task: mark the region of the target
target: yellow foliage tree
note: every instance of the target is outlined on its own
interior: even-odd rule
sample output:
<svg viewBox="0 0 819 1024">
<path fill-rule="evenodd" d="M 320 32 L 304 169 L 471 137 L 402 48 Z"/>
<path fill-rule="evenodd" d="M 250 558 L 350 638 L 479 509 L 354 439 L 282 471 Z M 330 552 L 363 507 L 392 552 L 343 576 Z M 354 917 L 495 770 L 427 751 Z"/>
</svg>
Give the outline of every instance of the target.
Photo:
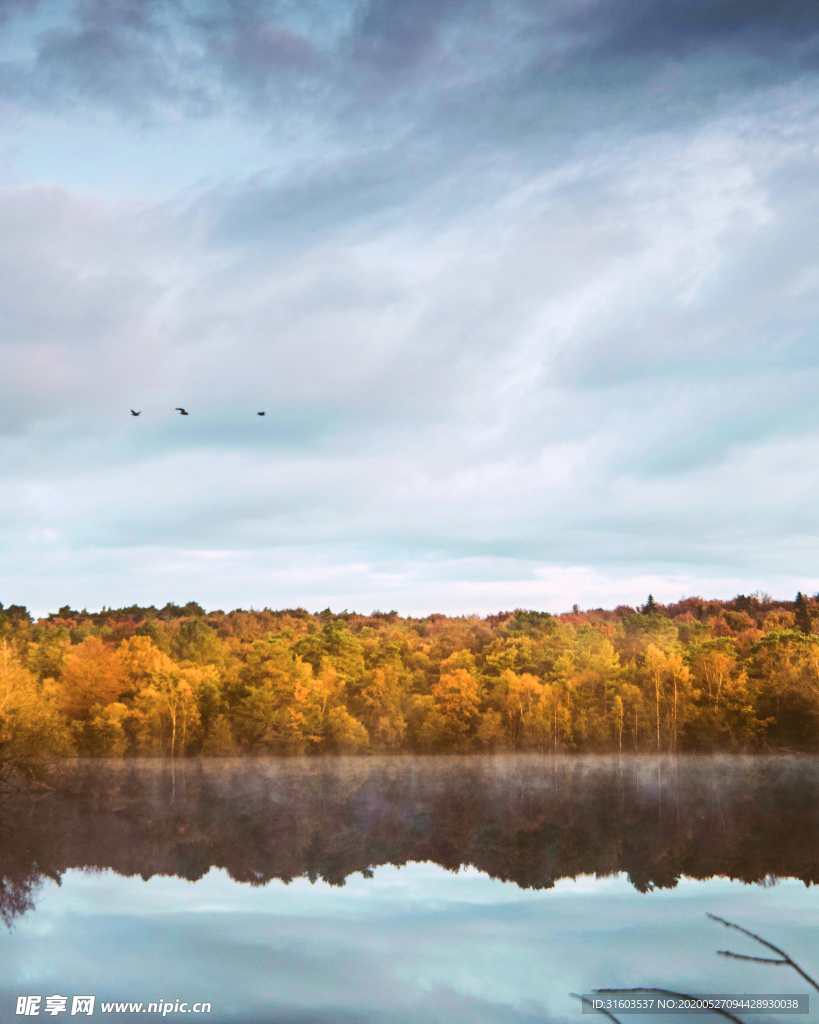
<svg viewBox="0 0 819 1024">
<path fill-rule="evenodd" d="M 363 689 L 361 698 L 366 711 L 366 720 L 369 724 L 368 733 L 379 745 L 388 749 L 398 749 L 402 745 L 407 725 L 402 709 L 400 677 L 395 667 L 389 664 L 371 671 L 369 684 Z"/>
<path fill-rule="evenodd" d="M 24 666 L 6 640 L 0 642 L 0 741 L 6 753 L 15 761 L 36 759 L 49 754 L 59 755 L 71 752 L 69 735 L 54 699 Z"/>
<path fill-rule="evenodd" d="M 365 726 L 349 713 L 344 706 L 335 706 L 330 709 L 327 715 L 327 725 L 326 732 L 331 748 L 342 753 L 351 753 L 365 750 L 369 744 L 369 736 Z"/>
<path fill-rule="evenodd" d="M 94 705 L 104 706 L 117 700 L 125 688 L 123 669 L 118 652 L 107 646 L 98 637 L 88 637 L 79 644 L 71 648 L 64 658 L 60 680 L 60 701 L 63 712 L 71 719 L 85 719 Z"/>
<path fill-rule="evenodd" d="M 514 749 L 520 746 L 534 746 L 549 742 L 550 733 L 544 686 L 537 677 L 529 673 L 517 674 L 508 668 L 502 673 L 500 681 L 501 694 L 500 701 L 502 716 L 506 726 L 509 745 Z"/>
<path fill-rule="evenodd" d="M 676 750 L 680 727 L 688 718 L 691 712 L 692 687 L 690 670 L 684 663 L 680 654 L 673 650 L 665 652 L 650 643 L 646 649 L 643 669 L 653 696 L 657 751 L 661 749 L 661 737 L 663 720 L 666 727 L 666 738 L 670 750 Z"/>
<path fill-rule="evenodd" d="M 321 692 L 316 688 L 312 666 L 294 653 L 283 639 L 278 637 L 255 643 L 239 676 L 245 688 L 234 714 L 238 736 L 243 745 L 253 751 L 276 753 L 302 753 L 309 747 L 317 748 L 321 741 L 320 716 L 323 701 Z M 329 675 L 325 680 L 325 693 L 330 684 Z"/>
<path fill-rule="evenodd" d="M 194 666 L 180 667 L 170 661 L 171 668 L 157 671 L 149 682 L 139 693 L 136 704 L 142 719 L 140 738 L 143 748 L 157 750 L 167 749 L 172 758 L 185 752 L 199 725 L 199 713 L 196 700 L 198 689 L 205 681 L 211 668 Z"/>
<path fill-rule="evenodd" d="M 481 699 L 477 681 L 466 669 L 460 668 L 441 676 L 439 681 L 430 689 L 438 711 L 443 721 L 444 733 L 456 749 L 462 749 L 468 745 L 470 732 L 478 717 Z"/>
</svg>

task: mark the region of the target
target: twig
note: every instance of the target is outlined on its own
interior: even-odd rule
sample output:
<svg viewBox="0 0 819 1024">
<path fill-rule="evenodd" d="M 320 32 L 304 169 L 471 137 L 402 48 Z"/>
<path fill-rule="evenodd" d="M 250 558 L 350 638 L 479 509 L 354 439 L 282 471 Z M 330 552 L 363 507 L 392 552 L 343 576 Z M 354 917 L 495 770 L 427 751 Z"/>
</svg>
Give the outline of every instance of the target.
<svg viewBox="0 0 819 1024">
<path fill-rule="evenodd" d="M 739 960 L 754 962 L 767 963 L 777 965 L 789 965 L 789 960 L 761 957 L 756 957 L 748 955 L 738 954 L 725 950 L 717 950 L 718 955 Z"/>
<path fill-rule="evenodd" d="M 673 997 L 687 1000 L 698 1001 L 699 997 L 683 993 L 657 988 L 636 987 L 638 988 L 604 988 L 592 990 L 595 992 L 606 993 L 629 993 L 638 992 L 651 993 Z M 734 1024 L 745 1024 L 742 1020 L 725 1010 L 714 1006 L 706 1006 L 701 1008 L 708 1012 L 712 1012 L 722 1016 L 734 1022 Z"/>
<path fill-rule="evenodd" d="M 621 1024 L 618 1018 L 605 1009 L 594 1007 L 593 1003 L 585 997 L 576 993 L 570 993 L 570 995 L 581 1000 L 581 1002 L 592 1006 L 595 1011 L 604 1015 L 616 1024 Z M 607 990 L 598 990 L 602 992 Z"/>
<path fill-rule="evenodd" d="M 780 959 L 750 956 L 720 949 L 717 954 L 733 959 L 754 962 L 770 963 L 776 965 L 786 965 L 792 968 L 819 992 L 819 983 L 806 972 L 783 950 L 764 939 L 760 936 L 740 926 L 715 915 L 708 913 L 708 917 L 715 921 L 740 932 L 779 955 Z"/>
</svg>

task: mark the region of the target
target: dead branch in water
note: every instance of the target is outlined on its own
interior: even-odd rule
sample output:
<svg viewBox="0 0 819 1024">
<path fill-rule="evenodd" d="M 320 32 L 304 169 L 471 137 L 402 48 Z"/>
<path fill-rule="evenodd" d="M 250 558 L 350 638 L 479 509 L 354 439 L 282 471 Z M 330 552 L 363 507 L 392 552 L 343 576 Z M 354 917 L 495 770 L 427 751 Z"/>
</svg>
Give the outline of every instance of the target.
<svg viewBox="0 0 819 1024">
<path fill-rule="evenodd" d="M 819 983 L 796 963 L 785 951 L 758 935 L 736 924 L 708 912 L 709 918 L 729 928 L 736 930 L 752 939 L 778 955 L 776 958 L 745 955 L 726 950 L 718 950 L 718 955 L 733 959 L 750 962 L 789 966 L 793 969 L 814 988 L 819 992 Z M 664 989 L 644 987 L 633 987 L 629 988 L 603 988 L 592 990 L 596 993 L 607 994 L 621 994 L 650 993 L 688 1000 L 696 1000 L 700 997 Z M 713 1006 L 705 1006 L 702 1010 L 717 1014 L 737 1024 L 745 1024 L 742 1020 L 726 1010 Z M 619 1024 L 616 1018 L 606 1010 L 594 1009 Z M 584 1003 L 592 1005 L 589 1000 L 577 995 Z"/>
<path fill-rule="evenodd" d="M 718 955 L 733 959 L 754 962 L 788 966 L 793 969 L 819 992 L 819 983 L 796 963 L 786 952 L 754 933 L 736 924 L 709 913 L 707 916 L 713 920 L 725 926 L 736 930 L 749 937 L 777 954 L 779 958 L 759 957 L 741 954 L 726 950 L 719 950 Z"/>
</svg>

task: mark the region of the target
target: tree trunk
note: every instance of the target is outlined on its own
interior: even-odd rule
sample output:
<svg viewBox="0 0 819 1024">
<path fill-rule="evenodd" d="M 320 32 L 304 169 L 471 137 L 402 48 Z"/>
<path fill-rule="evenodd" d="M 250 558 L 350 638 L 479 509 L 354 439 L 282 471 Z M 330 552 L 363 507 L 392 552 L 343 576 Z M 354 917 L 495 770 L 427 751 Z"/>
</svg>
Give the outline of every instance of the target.
<svg viewBox="0 0 819 1024">
<path fill-rule="evenodd" d="M 659 673 L 655 672 L 655 691 L 656 713 L 656 724 L 657 746 L 658 753 L 660 749 L 660 721 L 659 698 L 660 692 Z"/>
<path fill-rule="evenodd" d="M 676 753 L 677 733 L 677 694 L 678 690 L 676 673 L 674 679 L 674 697 L 673 720 L 673 731 L 672 750 Z"/>
</svg>

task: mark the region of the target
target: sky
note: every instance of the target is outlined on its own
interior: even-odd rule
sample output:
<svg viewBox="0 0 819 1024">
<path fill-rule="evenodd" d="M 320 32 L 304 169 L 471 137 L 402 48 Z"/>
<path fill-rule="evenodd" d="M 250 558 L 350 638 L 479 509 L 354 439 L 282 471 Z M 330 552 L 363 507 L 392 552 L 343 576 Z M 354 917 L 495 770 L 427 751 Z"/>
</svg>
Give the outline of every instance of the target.
<svg viewBox="0 0 819 1024">
<path fill-rule="evenodd" d="M 819 590 L 819 338 L 819 9 L 814 0 L 113 0 L 0 0 L 0 601 L 46 610 L 197 600 L 207 608 L 292 607 L 483 615 L 504 608 L 582 608 L 764 591 L 780 597 Z"/>
</svg>

